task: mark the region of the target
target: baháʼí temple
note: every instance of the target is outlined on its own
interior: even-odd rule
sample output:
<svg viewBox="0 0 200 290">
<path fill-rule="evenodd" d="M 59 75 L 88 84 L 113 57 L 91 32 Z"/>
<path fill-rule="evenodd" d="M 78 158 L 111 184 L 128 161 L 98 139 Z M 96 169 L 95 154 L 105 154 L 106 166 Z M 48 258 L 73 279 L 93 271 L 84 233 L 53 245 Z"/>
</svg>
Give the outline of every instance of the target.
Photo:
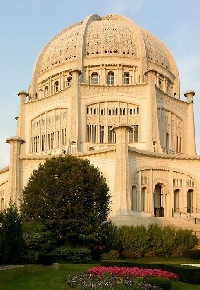
<svg viewBox="0 0 200 290">
<path fill-rule="evenodd" d="M 200 156 L 196 156 L 193 105 L 194 90 L 185 91 L 183 102 L 180 95 L 178 70 L 174 59 L 167 47 L 151 33 L 139 27 L 128 18 L 118 15 L 109 15 L 105 16 L 91 15 L 84 20 L 63 30 L 47 43 L 36 60 L 29 89 L 19 92 L 19 113 L 16 119 L 16 135 L 6 139 L 10 146 L 10 166 L 0 170 L 0 206 L 2 210 L 7 206 L 11 197 L 19 205 L 23 188 L 26 184 L 33 170 L 51 156 L 58 155 L 71 154 L 89 159 L 94 166 L 98 167 L 107 180 L 111 196 L 111 219 L 118 224 L 129 224 L 154 218 L 173 219 L 185 214 L 200 218 Z"/>
</svg>

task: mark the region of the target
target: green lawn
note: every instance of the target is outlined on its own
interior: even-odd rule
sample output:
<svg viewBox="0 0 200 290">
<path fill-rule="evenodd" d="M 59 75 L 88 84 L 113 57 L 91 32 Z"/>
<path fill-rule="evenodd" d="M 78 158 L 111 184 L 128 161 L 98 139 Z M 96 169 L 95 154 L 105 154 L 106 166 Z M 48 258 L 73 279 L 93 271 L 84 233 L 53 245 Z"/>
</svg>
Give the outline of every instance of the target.
<svg viewBox="0 0 200 290">
<path fill-rule="evenodd" d="M 38 265 L 26 266 L 22 268 L 18 268 L 0 271 L 0 290 L 56 290 L 71 289 L 66 283 L 66 278 L 69 274 L 73 274 L 87 269 L 94 265 L 73 265 L 67 264 L 69 265 L 61 265 L 60 269 L 58 270 L 53 269 L 51 266 L 47 267 Z"/>
<path fill-rule="evenodd" d="M 71 289 L 66 283 L 66 277 L 70 274 L 72 274 L 80 272 L 94 266 L 94 264 L 90 265 L 86 265 L 82 264 L 81 265 L 67 264 L 60 265 L 60 269 L 56 270 L 51 266 L 47 267 L 39 265 L 28 265 L 24 267 L 20 268 L 16 268 L 2 271 L 0 271 L 0 290 L 56 290 Z M 180 282 L 173 282 L 172 290 L 200 290 L 200 285 L 193 285 Z"/>
</svg>

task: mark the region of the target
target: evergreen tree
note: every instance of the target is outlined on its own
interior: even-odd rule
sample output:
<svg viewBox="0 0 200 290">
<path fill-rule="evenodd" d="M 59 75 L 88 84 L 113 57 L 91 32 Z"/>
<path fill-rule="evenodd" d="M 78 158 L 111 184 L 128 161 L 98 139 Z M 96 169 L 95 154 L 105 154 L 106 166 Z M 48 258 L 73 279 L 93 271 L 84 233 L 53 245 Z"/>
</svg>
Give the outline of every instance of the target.
<svg viewBox="0 0 200 290">
<path fill-rule="evenodd" d="M 25 250 L 25 245 L 23 237 L 22 224 L 22 220 L 17 208 L 14 203 L 10 202 L 9 207 L 2 213 L 1 214 L 1 220 L 0 241 L 0 259 L 1 263 L 19 263 L 23 262 Z"/>
<path fill-rule="evenodd" d="M 90 164 L 88 160 L 77 158 L 70 155 L 64 157 L 54 157 L 48 160 L 44 164 L 39 165 L 38 169 L 33 171 L 28 183 L 23 192 L 23 200 L 21 210 L 23 217 L 25 221 L 34 220 L 41 222 L 53 233 L 60 245 L 68 243 L 75 245 L 85 245 L 96 241 L 100 225 L 107 220 L 109 209 L 109 190 L 105 180 L 99 170 Z"/>
</svg>

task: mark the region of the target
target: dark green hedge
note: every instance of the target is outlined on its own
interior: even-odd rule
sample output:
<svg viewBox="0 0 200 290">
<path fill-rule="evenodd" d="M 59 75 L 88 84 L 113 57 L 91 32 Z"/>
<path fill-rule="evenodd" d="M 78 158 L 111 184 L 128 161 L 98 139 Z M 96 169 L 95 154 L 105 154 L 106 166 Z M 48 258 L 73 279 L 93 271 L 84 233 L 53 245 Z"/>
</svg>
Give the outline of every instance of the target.
<svg viewBox="0 0 200 290">
<path fill-rule="evenodd" d="M 179 276 L 181 281 L 186 283 L 195 284 L 199 284 L 200 286 L 200 269 L 199 267 L 195 267 L 186 265 L 169 265 L 163 264 L 162 266 L 161 264 L 161 269 L 166 270 L 178 275 Z"/>
<path fill-rule="evenodd" d="M 196 259 L 200 259 L 200 250 L 199 250 L 187 249 L 189 250 L 185 250 L 183 253 L 183 255 L 184 257 L 196 260 Z"/>
<path fill-rule="evenodd" d="M 51 253 L 45 254 L 40 254 L 39 256 L 38 263 L 45 265 L 50 265 L 53 263 L 61 263 L 65 262 L 72 263 L 86 263 L 91 261 L 91 253 L 89 249 L 85 248 L 80 248 L 64 247 L 65 246 L 57 248 Z"/>
</svg>

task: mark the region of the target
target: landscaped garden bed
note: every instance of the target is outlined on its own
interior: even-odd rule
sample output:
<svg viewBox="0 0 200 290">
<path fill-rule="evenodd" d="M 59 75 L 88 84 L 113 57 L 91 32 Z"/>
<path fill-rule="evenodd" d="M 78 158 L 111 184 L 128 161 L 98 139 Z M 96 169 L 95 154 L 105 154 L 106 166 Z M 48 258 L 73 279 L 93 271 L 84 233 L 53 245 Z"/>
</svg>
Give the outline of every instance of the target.
<svg viewBox="0 0 200 290">
<path fill-rule="evenodd" d="M 135 267 L 104 267 L 98 266 L 89 269 L 79 274 L 68 277 L 67 282 L 72 288 L 83 290 L 96 289 L 100 289 L 109 290 L 113 289 L 126 290 L 132 289 L 139 290 L 156 290 L 165 289 L 167 290 L 171 288 L 171 280 L 177 280 L 178 276 L 172 273 L 158 269 L 147 269 Z"/>
</svg>

